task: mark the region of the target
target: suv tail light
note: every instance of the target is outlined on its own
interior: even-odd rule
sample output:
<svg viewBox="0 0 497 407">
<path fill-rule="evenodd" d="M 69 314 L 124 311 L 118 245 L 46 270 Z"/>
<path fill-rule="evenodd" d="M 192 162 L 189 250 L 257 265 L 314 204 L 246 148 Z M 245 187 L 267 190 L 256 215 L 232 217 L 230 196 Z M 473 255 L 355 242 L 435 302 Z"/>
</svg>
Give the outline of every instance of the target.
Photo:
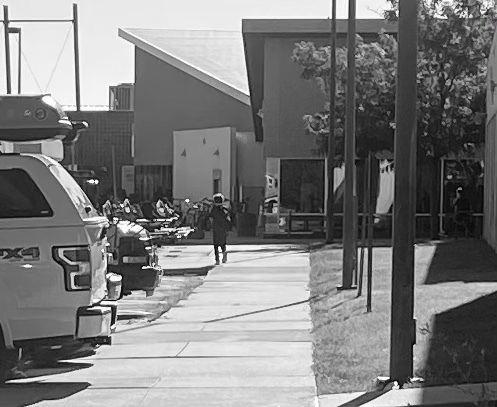
<svg viewBox="0 0 497 407">
<path fill-rule="evenodd" d="M 65 274 L 65 285 L 66 291 L 77 291 L 90 290 L 91 286 L 91 273 L 90 250 L 89 246 L 72 246 L 70 247 L 57 247 L 53 248 L 53 257 L 55 261 L 63 267 Z"/>
</svg>

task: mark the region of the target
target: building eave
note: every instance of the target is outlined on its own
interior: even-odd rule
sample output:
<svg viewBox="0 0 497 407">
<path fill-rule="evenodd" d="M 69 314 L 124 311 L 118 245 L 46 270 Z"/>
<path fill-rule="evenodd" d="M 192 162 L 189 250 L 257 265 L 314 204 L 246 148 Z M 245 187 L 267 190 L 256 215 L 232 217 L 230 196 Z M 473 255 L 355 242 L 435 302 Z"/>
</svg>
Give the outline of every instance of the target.
<svg viewBox="0 0 497 407">
<path fill-rule="evenodd" d="M 258 114 L 263 107 L 264 81 L 264 41 L 268 38 L 293 38 L 297 37 L 322 39 L 329 38 L 331 26 L 331 19 L 242 19 L 242 34 L 245 50 L 247 72 L 249 83 L 249 89 L 256 137 L 257 141 L 264 141 L 264 132 L 261 118 Z M 381 19 L 356 19 L 356 31 L 358 35 L 368 36 L 377 34 L 383 30 L 390 34 L 396 34 L 398 26 Z M 337 24 L 337 35 L 346 36 L 348 28 L 346 19 L 338 19 Z"/>
<path fill-rule="evenodd" d="M 142 39 L 125 29 L 118 29 L 118 36 L 131 43 L 140 49 L 152 55 L 166 63 L 209 85 L 216 89 L 241 102 L 250 107 L 250 96 L 243 91 L 223 81 L 177 57 L 165 51 Z"/>
</svg>

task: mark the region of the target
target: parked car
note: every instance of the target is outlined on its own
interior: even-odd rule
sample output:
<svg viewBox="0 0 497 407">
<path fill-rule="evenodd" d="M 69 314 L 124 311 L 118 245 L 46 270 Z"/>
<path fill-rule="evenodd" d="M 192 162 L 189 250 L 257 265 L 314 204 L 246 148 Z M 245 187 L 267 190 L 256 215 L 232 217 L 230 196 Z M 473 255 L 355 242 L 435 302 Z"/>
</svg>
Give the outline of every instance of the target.
<svg viewBox="0 0 497 407">
<path fill-rule="evenodd" d="M 158 263 L 157 247 L 153 242 L 151 235 L 145 228 L 138 224 L 130 221 L 119 220 L 111 224 L 108 234 L 110 249 L 113 259 L 109 264 L 109 271 L 122 275 L 123 295 L 127 295 L 136 290 L 145 291 L 147 296 L 151 296 L 160 283 L 162 275 L 162 270 Z"/>
<path fill-rule="evenodd" d="M 57 161 L 41 154 L 1 153 L 0 158 L 0 383 L 9 379 L 22 351 L 35 357 L 40 349 L 62 350 L 89 344 L 93 346 L 111 343 L 111 336 L 117 317 L 117 300 L 121 292 L 121 278 L 108 272 L 107 236 L 108 220 L 99 215 L 78 184 Z M 17 96 L 0 96 L 0 140 L 15 142 L 42 140 L 68 135 L 74 130 L 73 125 L 58 104 L 49 96 Z"/>
</svg>

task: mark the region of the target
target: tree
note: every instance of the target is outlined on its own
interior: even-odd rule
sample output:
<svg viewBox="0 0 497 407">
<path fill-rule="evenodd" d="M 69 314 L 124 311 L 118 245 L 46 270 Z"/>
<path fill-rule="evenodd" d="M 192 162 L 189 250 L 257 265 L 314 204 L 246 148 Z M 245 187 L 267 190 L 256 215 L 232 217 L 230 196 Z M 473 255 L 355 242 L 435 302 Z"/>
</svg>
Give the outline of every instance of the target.
<svg viewBox="0 0 497 407">
<path fill-rule="evenodd" d="M 418 159 L 429 164 L 431 168 L 431 191 L 430 196 L 431 232 L 432 238 L 438 237 L 438 223 L 440 180 L 440 158 L 451 155 L 472 154 L 474 148 L 483 144 L 485 137 L 485 110 L 487 61 L 495 28 L 495 1 L 475 0 L 454 0 L 450 1 L 430 0 L 422 0 L 419 7 L 418 62 Z M 392 7 L 385 16 L 391 20 L 396 18 L 397 0 L 391 0 Z"/>
<path fill-rule="evenodd" d="M 438 221 L 440 181 L 440 158 L 451 155 L 471 154 L 473 150 L 484 142 L 485 126 L 486 68 L 496 22 L 495 0 L 421 0 L 419 6 L 418 43 L 418 161 L 431 166 L 431 183 L 430 204 L 432 237 L 438 237 Z M 368 151 L 393 150 L 396 61 L 397 42 L 393 37 L 380 32 L 378 42 L 365 45 L 361 39 L 358 43 L 357 58 L 357 136 L 358 154 L 362 156 Z M 329 48 L 315 48 L 312 43 L 301 43 L 296 45 L 292 59 L 303 67 L 302 78 L 317 80 L 325 94 L 329 95 L 326 85 L 329 72 Z M 346 51 L 342 48 L 337 51 L 337 127 L 335 135 L 339 152 L 343 148 L 344 94 L 346 75 Z M 304 117 L 304 125 L 307 133 L 317 135 L 321 148 L 329 133 L 328 115 L 325 106 L 322 112 Z M 397 16 L 397 0 L 390 0 L 391 8 L 385 12 L 386 19 L 395 21 Z"/>
<path fill-rule="evenodd" d="M 382 32 L 377 43 L 365 43 L 361 37 L 357 35 L 356 64 L 356 113 L 357 153 L 358 157 L 366 157 L 369 151 L 391 150 L 393 148 L 395 109 L 395 81 L 397 44 L 395 38 Z M 330 89 L 329 79 L 330 75 L 330 47 L 317 47 L 311 42 L 302 42 L 297 44 L 291 59 L 303 68 L 302 78 L 308 80 L 316 80 L 329 101 Z M 337 54 L 336 81 L 337 85 L 335 110 L 337 121 L 335 129 L 336 151 L 336 165 L 340 165 L 343 161 L 343 141 L 345 129 L 345 100 L 347 69 L 347 48 L 337 48 Z M 326 103 L 321 112 L 305 115 L 303 119 L 306 134 L 317 136 L 318 152 L 325 155 L 329 134 L 329 102 Z"/>
</svg>

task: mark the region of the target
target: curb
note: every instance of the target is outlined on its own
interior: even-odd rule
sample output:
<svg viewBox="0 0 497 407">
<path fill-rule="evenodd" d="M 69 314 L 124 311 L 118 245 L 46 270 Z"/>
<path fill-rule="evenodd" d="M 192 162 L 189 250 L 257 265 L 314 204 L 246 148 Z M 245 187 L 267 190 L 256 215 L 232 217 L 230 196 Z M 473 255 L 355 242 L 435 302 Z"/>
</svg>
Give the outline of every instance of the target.
<svg viewBox="0 0 497 407">
<path fill-rule="evenodd" d="M 163 271 L 163 276 L 206 276 L 210 270 L 214 268 L 216 266 L 212 265 L 208 265 L 210 266 L 204 266 L 195 268 L 169 269 L 162 269 Z"/>
</svg>

